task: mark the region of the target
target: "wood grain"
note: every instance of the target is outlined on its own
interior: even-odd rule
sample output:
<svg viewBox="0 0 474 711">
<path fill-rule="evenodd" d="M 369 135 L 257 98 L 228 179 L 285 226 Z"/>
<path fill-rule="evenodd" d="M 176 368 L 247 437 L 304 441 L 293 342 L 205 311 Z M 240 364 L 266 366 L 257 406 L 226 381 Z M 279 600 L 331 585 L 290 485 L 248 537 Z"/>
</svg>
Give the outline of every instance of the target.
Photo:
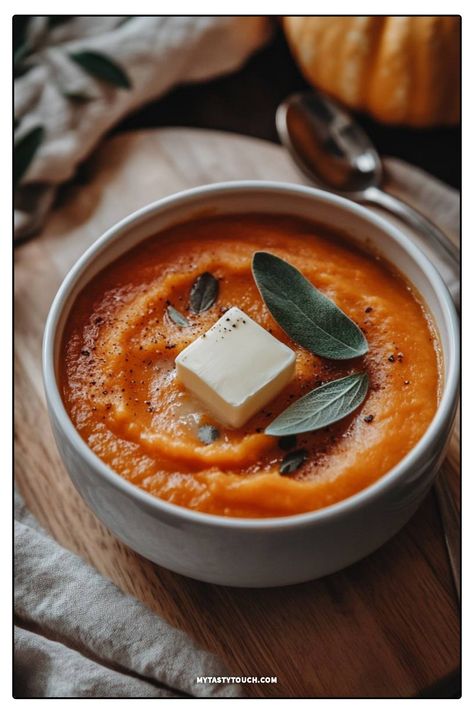
<svg viewBox="0 0 474 711">
<path fill-rule="evenodd" d="M 352 567 L 325 579 L 291 587 L 266 590 L 233 589 L 197 582 L 159 568 L 118 542 L 89 510 L 73 487 L 57 453 L 46 414 L 40 363 L 41 338 L 49 305 L 64 275 L 84 249 L 107 228 L 133 210 L 167 194 L 199 184 L 243 178 L 263 178 L 305 183 L 281 148 L 261 141 L 222 133 L 182 129 L 161 129 L 117 136 L 107 142 L 87 165 L 86 183 L 67 188 L 42 234 L 15 251 L 15 446 L 17 483 L 30 509 L 60 543 L 79 554 L 119 586 L 191 636 L 199 645 L 219 655 L 233 675 L 278 675 L 278 685 L 249 685 L 245 692 L 250 696 L 281 697 L 414 696 L 456 671 L 459 664 L 459 625 L 457 605 L 435 499 L 431 493 L 403 531 L 378 551 Z M 434 181 L 429 191 L 426 176 L 392 160 L 388 165 L 393 190 L 414 200 L 421 194 L 421 205 L 453 235 L 457 234 L 457 194 Z M 458 498 L 459 494 L 459 445 L 455 436 L 450 446 L 445 473 Z"/>
</svg>

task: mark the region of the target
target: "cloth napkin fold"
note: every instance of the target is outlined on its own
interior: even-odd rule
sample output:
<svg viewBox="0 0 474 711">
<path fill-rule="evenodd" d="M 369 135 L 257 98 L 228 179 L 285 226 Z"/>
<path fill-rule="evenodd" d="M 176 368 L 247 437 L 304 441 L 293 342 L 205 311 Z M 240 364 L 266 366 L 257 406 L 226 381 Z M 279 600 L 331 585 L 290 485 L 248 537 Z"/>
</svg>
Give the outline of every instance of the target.
<svg viewBox="0 0 474 711">
<path fill-rule="evenodd" d="M 240 697 L 238 684 L 197 684 L 196 677 L 229 676 L 227 672 L 213 655 L 197 648 L 187 635 L 171 626 L 139 602 L 123 593 L 75 554 L 63 548 L 46 533 L 26 508 L 20 496 L 15 495 L 15 698 L 76 697 L 136 698 L 141 697 Z"/>
<path fill-rule="evenodd" d="M 15 240 L 26 237 L 40 228 L 51 206 L 58 185 L 72 177 L 80 162 L 84 160 L 106 132 L 128 113 L 163 94 L 178 83 L 203 81 L 237 69 L 256 50 L 264 44 L 270 35 L 271 23 L 267 17 L 198 16 L 124 17 L 71 17 L 57 24 L 51 24 L 46 17 L 33 17 L 28 25 L 24 45 L 28 55 L 19 63 L 24 73 L 15 80 L 14 97 L 16 130 L 15 137 L 16 144 L 38 127 L 44 128 L 43 138 L 28 168 L 21 179 L 15 195 Z M 120 88 L 90 75 L 72 56 L 85 52 L 100 53 L 125 72 L 131 84 L 130 88 Z"/>
</svg>

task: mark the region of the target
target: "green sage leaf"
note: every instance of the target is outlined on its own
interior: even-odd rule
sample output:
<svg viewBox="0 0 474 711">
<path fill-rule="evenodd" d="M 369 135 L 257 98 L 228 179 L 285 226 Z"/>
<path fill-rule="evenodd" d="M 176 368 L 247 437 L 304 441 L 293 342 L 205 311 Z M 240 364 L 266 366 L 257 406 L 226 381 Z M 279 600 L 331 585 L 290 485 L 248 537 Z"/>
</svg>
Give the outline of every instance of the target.
<svg viewBox="0 0 474 711">
<path fill-rule="evenodd" d="M 195 313 L 200 313 L 209 309 L 214 303 L 217 297 L 219 288 L 219 281 L 207 271 L 199 276 L 191 287 L 190 296 L 190 308 Z"/>
<path fill-rule="evenodd" d="M 96 78 L 118 87 L 128 89 L 132 86 L 131 82 L 124 69 L 109 57 L 101 53 L 92 51 L 81 51 L 69 55 L 71 59 L 90 75 Z"/>
<path fill-rule="evenodd" d="M 132 20 L 136 19 L 137 16 L 124 16 L 122 20 L 121 19 L 117 25 L 117 29 L 118 28 L 123 26 Z"/>
<path fill-rule="evenodd" d="M 23 176 L 24 176 L 44 138 L 44 128 L 41 126 L 36 126 L 20 138 L 14 145 L 14 185 L 17 186 Z"/>
<path fill-rule="evenodd" d="M 186 317 L 171 305 L 168 305 L 167 309 L 167 313 L 170 319 L 176 324 L 183 327 L 187 327 L 191 325 L 190 324 Z"/>
<path fill-rule="evenodd" d="M 216 440 L 220 437 L 220 433 L 218 429 L 211 425 L 204 425 L 199 428 L 198 433 L 198 439 L 205 444 L 210 444 Z"/>
<path fill-rule="evenodd" d="M 288 474 L 293 472 L 300 467 L 303 462 L 307 459 L 308 454 L 307 450 L 303 449 L 299 449 L 294 451 L 287 454 L 283 460 L 280 466 L 280 474 Z"/>
<path fill-rule="evenodd" d="M 340 420 L 354 411 L 363 401 L 367 394 L 369 381 L 367 373 L 357 373 L 328 383 L 313 390 L 302 397 L 285 410 L 266 428 L 265 433 L 270 435 L 281 436 L 304 433 L 322 428 Z"/>
<path fill-rule="evenodd" d="M 32 16 L 22 15 L 15 15 L 13 18 L 13 54 L 14 76 L 16 77 L 20 71 L 20 66 L 23 61 L 31 51 L 28 35 Z"/>
<path fill-rule="evenodd" d="M 258 252 L 254 254 L 252 267 L 255 280 L 261 295 L 272 315 L 285 332 L 297 343 L 319 356 L 339 360 L 354 358 L 365 354 L 368 349 L 366 338 L 360 329 L 334 302 L 325 296 L 304 277 L 296 268 L 274 255 L 264 252 Z"/>
<path fill-rule="evenodd" d="M 15 50 L 13 60 L 14 67 L 17 68 L 26 57 L 31 50 L 29 46 L 26 41 L 25 43 L 21 45 Z"/>
</svg>

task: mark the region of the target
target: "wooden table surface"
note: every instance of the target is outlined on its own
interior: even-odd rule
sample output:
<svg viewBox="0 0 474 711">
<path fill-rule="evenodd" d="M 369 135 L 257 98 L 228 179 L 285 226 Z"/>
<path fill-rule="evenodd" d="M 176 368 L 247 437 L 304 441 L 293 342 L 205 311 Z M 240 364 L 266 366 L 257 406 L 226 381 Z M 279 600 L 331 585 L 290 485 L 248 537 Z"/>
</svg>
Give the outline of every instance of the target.
<svg viewBox="0 0 474 711">
<path fill-rule="evenodd" d="M 459 663 L 459 629 L 458 608 L 435 500 L 431 492 L 407 526 L 380 550 L 347 569 L 324 579 L 290 587 L 263 590 L 226 588 L 198 582 L 167 571 L 140 557 L 114 538 L 86 506 L 73 487 L 56 451 L 45 409 L 40 360 L 41 337 L 49 305 L 65 273 L 76 259 L 103 231 L 132 210 L 162 196 L 197 184 L 240 178 L 270 178 L 305 183 L 281 148 L 258 140 L 214 132 L 170 129 L 119 135 L 109 140 L 88 164 L 83 183 L 67 188 L 42 233 L 15 250 L 15 446 L 17 483 L 30 509 L 60 543 L 79 554 L 125 591 L 138 598 L 172 624 L 186 631 L 199 645 L 219 655 L 232 675 L 278 675 L 278 685 L 249 685 L 245 691 L 249 696 L 283 697 L 358 697 L 438 695 L 434 687 L 449 681 L 449 693 L 455 693 Z M 396 164 L 390 164 L 394 191 L 420 197 L 432 212 L 438 210 L 446 229 L 456 232 L 457 204 L 456 194 Z M 459 447 L 455 439 L 450 447 L 445 474 L 458 498 Z"/>
</svg>

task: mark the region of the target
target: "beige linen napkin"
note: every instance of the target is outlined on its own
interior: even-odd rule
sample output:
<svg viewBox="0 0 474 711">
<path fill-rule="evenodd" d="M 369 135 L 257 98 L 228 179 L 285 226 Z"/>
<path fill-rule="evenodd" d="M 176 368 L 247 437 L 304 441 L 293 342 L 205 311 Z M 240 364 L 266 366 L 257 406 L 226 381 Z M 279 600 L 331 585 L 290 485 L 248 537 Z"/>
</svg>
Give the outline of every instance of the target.
<svg viewBox="0 0 474 711">
<path fill-rule="evenodd" d="M 230 684 L 197 684 L 197 676 L 215 677 L 229 675 L 216 658 L 209 653 L 198 649 L 187 635 L 171 626 L 136 600 L 127 596 L 77 556 L 63 548 L 46 533 L 27 510 L 20 496 L 15 496 L 15 674 L 14 693 L 16 698 L 49 697 L 128 697 L 240 697 L 239 686 Z"/>
<path fill-rule="evenodd" d="M 25 238 L 40 227 L 52 203 L 57 186 L 73 176 L 80 162 L 84 160 L 107 130 L 130 112 L 161 95 L 178 83 L 203 81 L 236 69 L 269 38 L 270 20 L 264 17 L 201 16 L 117 17 L 73 17 L 51 28 L 47 17 L 34 17 L 29 21 L 25 45 L 31 48 L 22 68 L 32 67 L 15 80 L 14 93 L 15 121 L 19 124 L 15 134 L 15 144 L 37 127 L 44 127 L 44 137 L 16 192 L 15 199 L 15 239 Z M 119 88 L 91 76 L 70 57 L 84 51 L 100 52 L 125 71 L 132 85 L 129 89 Z M 84 102 L 76 97 L 89 97 Z"/>
</svg>

